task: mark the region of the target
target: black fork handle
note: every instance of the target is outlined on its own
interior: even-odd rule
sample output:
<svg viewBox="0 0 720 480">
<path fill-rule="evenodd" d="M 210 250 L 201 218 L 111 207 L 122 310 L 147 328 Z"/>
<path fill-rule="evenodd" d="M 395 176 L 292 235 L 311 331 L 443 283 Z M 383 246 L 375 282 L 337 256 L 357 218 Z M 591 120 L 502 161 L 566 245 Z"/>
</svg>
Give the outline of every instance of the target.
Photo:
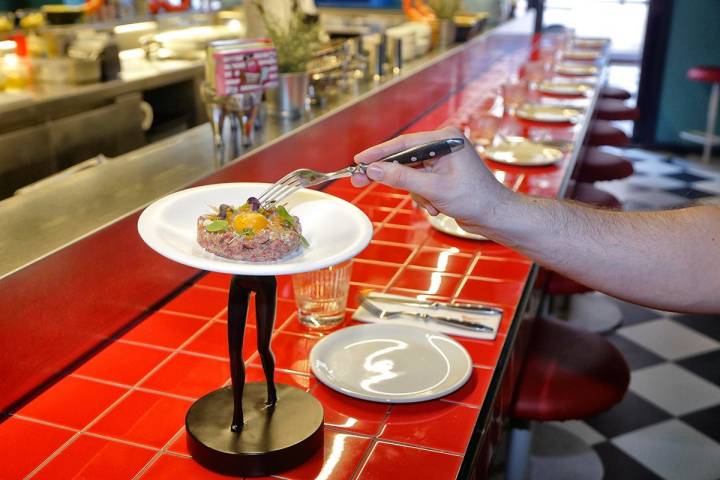
<svg viewBox="0 0 720 480">
<path fill-rule="evenodd" d="M 391 162 L 397 162 L 401 164 L 412 164 L 421 162 L 427 160 L 436 159 L 457 151 L 465 147 L 465 140 L 462 138 L 451 138 L 438 141 L 431 142 L 415 146 L 393 154 L 381 159 L 380 161 Z"/>
</svg>

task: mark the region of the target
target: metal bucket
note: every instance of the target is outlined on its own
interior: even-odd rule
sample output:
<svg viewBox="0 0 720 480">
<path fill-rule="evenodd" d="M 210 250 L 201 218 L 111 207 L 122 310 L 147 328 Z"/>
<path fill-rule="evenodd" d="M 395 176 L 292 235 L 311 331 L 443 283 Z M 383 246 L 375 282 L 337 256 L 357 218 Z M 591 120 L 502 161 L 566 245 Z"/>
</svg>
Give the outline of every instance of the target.
<svg viewBox="0 0 720 480">
<path fill-rule="evenodd" d="M 281 73 L 278 77 L 278 87 L 269 93 L 268 97 L 271 103 L 274 104 L 275 113 L 284 118 L 295 119 L 300 117 L 307 107 L 307 102 L 309 83 L 309 77 L 307 72 L 301 72 L 297 73 Z"/>
</svg>

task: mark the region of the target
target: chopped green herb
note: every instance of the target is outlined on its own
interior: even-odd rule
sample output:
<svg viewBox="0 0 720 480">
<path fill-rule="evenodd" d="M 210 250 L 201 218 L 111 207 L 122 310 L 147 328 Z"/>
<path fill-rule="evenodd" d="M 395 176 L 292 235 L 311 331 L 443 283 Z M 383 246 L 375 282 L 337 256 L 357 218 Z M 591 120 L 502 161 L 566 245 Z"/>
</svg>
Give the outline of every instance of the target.
<svg viewBox="0 0 720 480">
<path fill-rule="evenodd" d="M 229 230 L 229 225 L 227 220 L 215 220 L 205 227 L 206 231 L 213 233 L 216 232 L 223 232 Z"/>
<path fill-rule="evenodd" d="M 279 216 L 283 220 L 290 223 L 290 225 L 294 224 L 294 219 L 283 205 L 278 205 L 276 208 Z"/>
<path fill-rule="evenodd" d="M 308 248 L 310 245 L 306 238 L 302 235 L 300 233 L 300 238 L 301 242 L 305 248 Z"/>
<path fill-rule="evenodd" d="M 244 236 L 252 236 L 254 233 L 253 229 L 251 228 L 244 228 L 237 233 Z"/>
</svg>

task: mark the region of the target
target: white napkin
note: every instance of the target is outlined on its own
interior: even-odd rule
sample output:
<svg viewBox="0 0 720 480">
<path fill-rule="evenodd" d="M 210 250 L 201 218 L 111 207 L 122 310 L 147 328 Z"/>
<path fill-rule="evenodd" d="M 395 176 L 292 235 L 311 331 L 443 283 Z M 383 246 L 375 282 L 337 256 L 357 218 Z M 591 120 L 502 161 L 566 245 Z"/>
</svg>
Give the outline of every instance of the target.
<svg viewBox="0 0 720 480">
<path fill-rule="evenodd" d="M 377 316 L 371 315 L 361 304 L 355 312 L 352 318 L 359 321 L 370 323 L 389 323 L 423 327 L 435 331 L 451 335 L 481 339 L 492 340 L 496 338 L 502 315 L 486 314 L 461 311 L 455 309 L 441 308 L 436 309 L 418 306 L 412 306 L 383 302 L 381 298 L 394 298 L 409 301 L 417 301 L 416 297 L 408 297 L 396 295 L 373 293 L 372 303 L 381 309 L 392 312 L 396 311 L 426 313 L 447 317 L 478 321 L 492 328 L 493 332 L 471 330 L 432 320 L 425 320 L 408 316 L 394 316 L 393 318 L 380 320 Z"/>
</svg>

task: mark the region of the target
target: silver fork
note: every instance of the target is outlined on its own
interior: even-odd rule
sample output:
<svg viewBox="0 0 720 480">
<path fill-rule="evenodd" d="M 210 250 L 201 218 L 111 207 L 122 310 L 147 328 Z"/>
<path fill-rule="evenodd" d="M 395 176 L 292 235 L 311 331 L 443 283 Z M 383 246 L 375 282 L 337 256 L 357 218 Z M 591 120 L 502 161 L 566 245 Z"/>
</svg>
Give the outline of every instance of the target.
<svg viewBox="0 0 720 480">
<path fill-rule="evenodd" d="M 371 314 L 381 319 L 391 319 L 401 317 L 415 317 L 424 320 L 429 320 L 479 332 L 494 332 L 493 328 L 478 322 L 470 321 L 459 318 L 441 316 L 432 314 L 409 311 L 391 311 L 385 310 L 370 301 L 366 298 L 361 298 L 361 305 Z"/>
<path fill-rule="evenodd" d="M 363 164 L 349 166 L 334 172 L 324 173 L 309 169 L 300 169 L 290 172 L 268 188 L 257 198 L 263 207 L 280 202 L 299 189 L 350 176 L 357 173 L 364 173 L 369 165 Z M 451 138 L 432 142 L 409 148 L 381 159 L 380 161 L 397 162 L 401 164 L 414 164 L 427 160 L 436 159 L 462 149 L 465 144 L 464 138 Z"/>
</svg>

